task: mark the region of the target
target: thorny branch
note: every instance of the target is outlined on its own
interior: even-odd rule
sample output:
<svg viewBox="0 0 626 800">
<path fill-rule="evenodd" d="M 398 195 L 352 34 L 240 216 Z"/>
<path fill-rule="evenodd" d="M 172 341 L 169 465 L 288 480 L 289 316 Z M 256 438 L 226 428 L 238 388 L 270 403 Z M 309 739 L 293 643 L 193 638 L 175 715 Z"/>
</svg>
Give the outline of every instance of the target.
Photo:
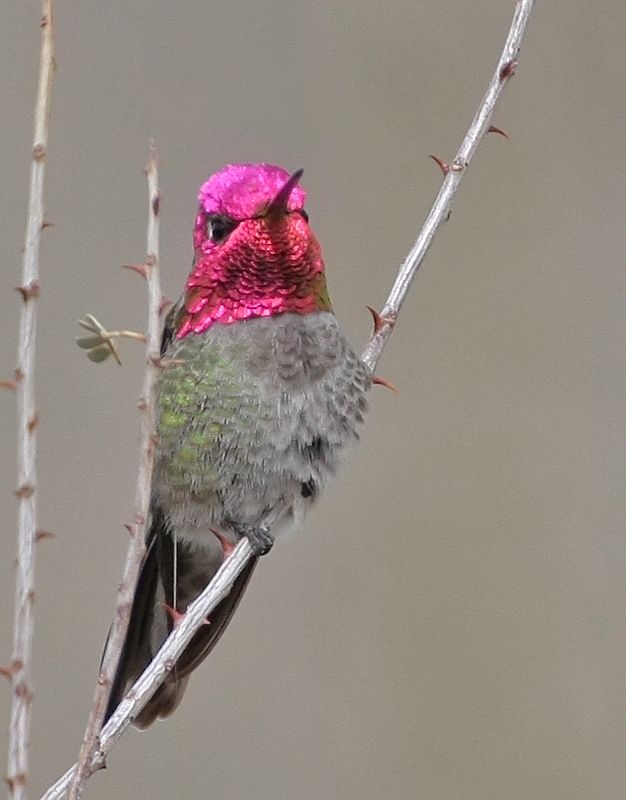
<svg viewBox="0 0 626 800">
<path fill-rule="evenodd" d="M 448 164 L 436 158 L 444 173 L 444 180 L 427 218 L 414 244 L 400 269 L 395 282 L 380 315 L 375 315 L 375 327 L 374 332 L 362 355 L 362 359 L 373 372 L 385 345 L 390 336 L 411 283 L 429 248 L 438 229 L 448 218 L 454 196 L 471 160 L 484 136 L 490 129 L 490 122 L 493 112 L 505 86 L 516 70 L 518 53 L 535 0 L 517 0 L 514 15 L 503 50 L 484 97 L 453 161 Z M 499 129 L 493 128 L 494 132 L 505 133 Z"/>
<path fill-rule="evenodd" d="M 149 512 L 151 476 L 153 468 L 156 426 L 155 421 L 156 384 L 160 370 L 159 365 L 162 297 L 159 274 L 159 217 L 160 197 L 158 183 L 158 163 L 155 148 L 151 144 L 149 164 L 146 168 L 149 207 L 147 237 L 147 256 L 142 275 L 146 278 L 148 291 L 147 360 L 142 397 L 139 403 L 141 414 L 140 454 L 138 477 L 135 496 L 135 512 L 133 521 L 128 527 L 130 538 L 122 579 L 118 591 L 116 612 L 110 631 L 98 678 L 93 705 L 68 796 L 69 800 L 80 798 L 84 782 L 96 768 L 103 766 L 103 761 L 92 758 L 99 748 L 100 731 L 130 618 L 130 612 L 145 548 L 145 530 Z"/>
<path fill-rule="evenodd" d="M 396 322 L 402 303 L 418 268 L 422 262 L 438 228 L 447 219 L 454 195 L 470 161 L 482 138 L 490 129 L 490 120 L 497 101 L 517 65 L 516 59 L 535 0 L 517 0 L 514 17 L 498 64 L 485 96 L 453 162 L 449 165 L 442 162 L 445 178 L 429 215 L 415 243 L 400 270 L 381 314 L 373 311 L 375 322 L 374 331 L 362 355 L 363 362 L 373 371 Z M 223 597 L 242 570 L 252 554 L 250 543 L 245 537 L 238 544 L 200 596 L 189 607 L 179 626 L 175 628 L 144 673 L 136 682 L 102 731 L 99 751 L 94 758 L 92 769 L 102 765 L 109 750 L 149 700 L 178 659 L 195 632 Z M 74 766 L 45 794 L 42 800 L 61 800 L 75 771 Z"/>
<path fill-rule="evenodd" d="M 52 0 L 42 0 L 40 65 L 35 113 L 28 211 L 21 284 L 18 288 L 23 302 L 19 327 L 18 358 L 13 385 L 17 396 L 18 428 L 17 454 L 18 488 L 16 492 L 19 501 L 14 632 L 11 664 L 6 671 L 12 680 L 13 696 L 10 721 L 7 783 L 11 800 L 27 800 L 28 754 L 32 701 L 31 670 L 33 627 L 33 607 L 35 584 L 36 507 L 36 431 L 38 419 L 35 400 L 35 357 L 40 248 L 42 231 L 45 226 L 43 197 L 48 135 L 48 125 L 54 67 L 53 44 Z"/>
</svg>

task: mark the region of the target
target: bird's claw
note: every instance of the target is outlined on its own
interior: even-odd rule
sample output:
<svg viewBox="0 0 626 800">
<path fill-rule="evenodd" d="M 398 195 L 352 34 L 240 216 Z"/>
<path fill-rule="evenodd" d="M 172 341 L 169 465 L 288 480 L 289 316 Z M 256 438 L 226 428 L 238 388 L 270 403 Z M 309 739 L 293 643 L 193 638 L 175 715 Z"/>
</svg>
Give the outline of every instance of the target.
<svg viewBox="0 0 626 800">
<path fill-rule="evenodd" d="M 267 554 L 271 549 L 274 543 L 275 538 L 266 527 L 247 527 L 240 528 L 239 533 L 247 538 L 251 546 L 252 550 L 254 556 L 261 556 Z"/>
</svg>

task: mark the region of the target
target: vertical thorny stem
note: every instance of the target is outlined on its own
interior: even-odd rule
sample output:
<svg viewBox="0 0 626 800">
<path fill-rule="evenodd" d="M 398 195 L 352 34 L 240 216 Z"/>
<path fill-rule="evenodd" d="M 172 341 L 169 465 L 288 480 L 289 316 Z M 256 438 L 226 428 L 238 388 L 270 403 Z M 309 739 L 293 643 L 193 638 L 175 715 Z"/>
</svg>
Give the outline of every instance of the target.
<svg viewBox="0 0 626 800">
<path fill-rule="evenodd" d="M 147 362 L 142 395 L 139 405 L 142 417 L 141 422 L 140 460 L 135 497 L 135 512 L 133 522 L 128 526 L 130 538 L 123 575 L 118 591 L 116 614 L 112 624 L 100 670 L 93 703 L 76 769 L 73 774 L 67 800 L 77 800 L 81 795 L 84 782 L 95 769 L 103 765 L 104 760 L 100 753 L 100 731 L 130 618 L 130 610 L 145 549 L 145 528 L 148 520 L 151 480 L 154 458 L 155 424 L 155 393 L 159 371 L 161 290 L 158 267 L 159 259 L 159 220 L 160 200 L 156 149 L 151 145 L 149 163 L 145 170 L 148 182 L 148 205 L 147 254 L 145 264 L 134 268 L 146 277 L 148 291 Z"/>
<path fill-rule="evenodd" d="M 18 288 L 23 302 L 19 328 L 18 356 L 14 382 L 17 398 L 18 423 L 17 450 L 18 487 L 16 493 L 19 502 L 18 523 L 18 549 L 16 563 L 15 615 L 12 658 L 9 669 L 13 691 L 9 733 L 8 774 L 9 797 L 13 800 L 27 800 L 28 754 L 32 698 L 31 671 L 36 532 L 36 439 L 37 417 L 34 383 L 37 299 L 39 291 L 39 261 L 41 236 L 44 225 L 43 191 L 47 149 L 48 123 L 54 62 L 53 55 L 52 1 L 43 0 L 41 25 L 42 31 L 40 65 L 36 105 L 26 233 L 21 284 Z"/>
</svg>

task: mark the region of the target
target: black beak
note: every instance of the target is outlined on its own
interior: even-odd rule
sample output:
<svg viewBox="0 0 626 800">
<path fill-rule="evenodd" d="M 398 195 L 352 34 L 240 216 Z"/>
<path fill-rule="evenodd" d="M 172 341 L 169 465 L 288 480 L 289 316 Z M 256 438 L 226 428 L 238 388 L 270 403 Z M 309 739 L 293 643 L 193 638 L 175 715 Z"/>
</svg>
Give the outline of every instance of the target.
<svg viewBox="0 0 626 800">
<path fill-rule="evenodd" d="M 267 216 L 275 217 L 285 213 L 290 196 L 293 189 L 299 182 L 304 170 L 300 169 L 293 173 L 271 201 L 266 212 Z"/>
</svg>

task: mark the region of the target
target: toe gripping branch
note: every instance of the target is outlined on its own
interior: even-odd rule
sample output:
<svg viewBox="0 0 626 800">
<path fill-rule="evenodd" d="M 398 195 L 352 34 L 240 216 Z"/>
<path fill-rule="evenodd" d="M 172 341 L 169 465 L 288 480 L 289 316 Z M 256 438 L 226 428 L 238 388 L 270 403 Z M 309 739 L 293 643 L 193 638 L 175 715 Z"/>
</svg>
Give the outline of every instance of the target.
<svg viewBox="0 0 626 800">
<path fill-rule="evenodd" d="M 247 538 L 251 546 L 252 550 L 254 556 L 261 556 L 267 554 L 271 549 L 274 543 L 275 539 L 274 535 L 270 532 L 268 523 L 256 527 L 252 526 L 240 526 L 236 529 L 238 534 Z"/>
</svg>

